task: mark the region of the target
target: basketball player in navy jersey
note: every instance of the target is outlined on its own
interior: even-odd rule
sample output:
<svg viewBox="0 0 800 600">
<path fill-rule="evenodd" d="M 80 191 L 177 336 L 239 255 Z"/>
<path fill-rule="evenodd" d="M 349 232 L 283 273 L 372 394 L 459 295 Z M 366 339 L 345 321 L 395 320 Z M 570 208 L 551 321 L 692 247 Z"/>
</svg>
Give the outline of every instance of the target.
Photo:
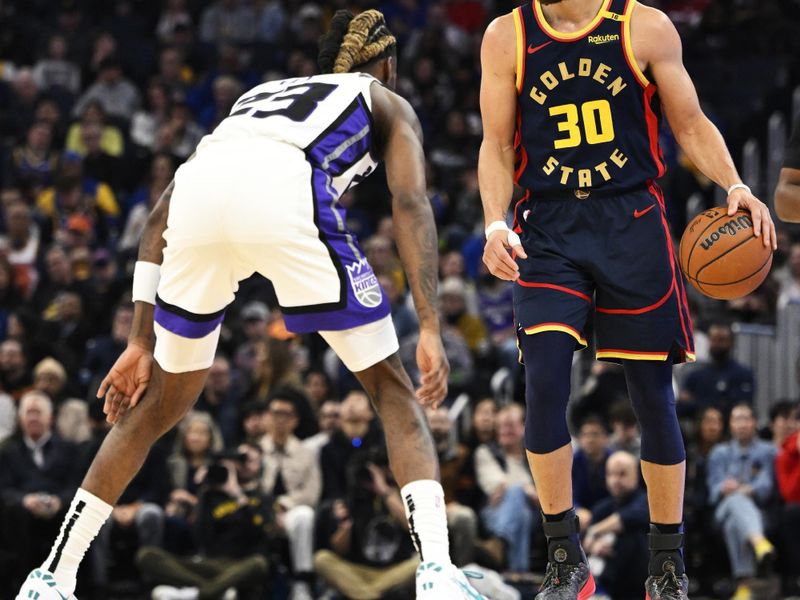
<svg viewBox="0 0 800 600">
<path fill-rule="evenodd" d="M 720 133 L 701 111 L 695 89 L 682 63 L 680 36 L 664 13 L 631 0 L 535 0 L 492 22 L 483 39 L 481 99 L 484 133 L 478 164 L 487 235 L 484 261 L 495 276 L 516 282 L 514 300 L 519 339 L 526 370 L 526 448 L 542 506 L 549 561 L 539 600 L 587 599 L 596 588 L 580 544 L 571 484 L 572 451 L 565 418 L 573 350 L 587 346 L 584 330 L 590 310 L 594 311 L 597 358 L 623 364 L 629 393 L 642 428 L 641 466 L 648 489 L 651 520 L 649 577 L 645 583 L 648 600 L 686 599 L 688 583 L 682 557 L 682 516 L 685 452 L 674 408 L 670 365 L 694 359 L 691 325 L 683 282 L 666 222 L 663 195 L 654 181 L 666 170 L 657 138 L 662 107 L 679 144 L 702 172 L 728 192 L 729 215 L 741 208 L 751 211 L 756 235 L 769 247 L 775 247 L 774 227 L 768 210 L 741 181 Z M 516 183 L 521 195 L 513 210 L 514 224 L 510 229 L 505 221 Z"/>
</svg>

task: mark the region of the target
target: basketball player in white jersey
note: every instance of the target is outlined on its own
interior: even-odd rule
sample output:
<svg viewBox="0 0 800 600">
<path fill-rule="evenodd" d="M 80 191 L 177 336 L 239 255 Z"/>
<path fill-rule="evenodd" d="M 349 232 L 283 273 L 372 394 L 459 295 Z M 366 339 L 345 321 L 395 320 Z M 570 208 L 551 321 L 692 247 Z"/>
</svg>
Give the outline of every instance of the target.
<svg viewBox="0 0 800 600">
<path fill-rule="evenodd" d="M 417 598 L 482 598 L 450 562 L 444 500 L 435 452 L 420 404 L 438 405 L 446 394 L 449 368 L 441 342 L 437 312 L 437 237 L 426 191 L 420 125 L 409 104 L 390 90 L 396 82 L 395 41 L 379 12 L 371 9 L 355 17 L 340 10 L 320 44 L 320 64 L 326 75 L 264 83 L 244 94 L 233 107 L 230 116 L 200 142 L 195 156 L 181 167 L 150 216 L 140 246 L 133 287 L 136 314 L 128 346 L 100 386 L 108 419 L 116 424 L 106 438 L 67 513 L 59 535 L 46 561 L 26 579 L 17 599 L 67 600 L 73 597 L 79 563 L 123 491 L 140 468 L 154 442 L 177 423 L 195 403 L 213 361 L 225 308 L 232 302 L 239 282 L 257 271 L 272 281 L 289 330 L 299 333 L 318 331 L 358 378 L 373 401 L 384 426 L 392 470 L 401 487 L 411 534 L 422 561 L 417 573 Z M 379 159 L 385 162 L 399 249 L 420 319 L 420 339 L 417 352 L 422 384 L 416 393 L 397 356 L 398 345 L 387 301 L 357 241 L 345 226 L 345 210 L 337 203 L 343 192 L 373 171 Z"/>
</svg>

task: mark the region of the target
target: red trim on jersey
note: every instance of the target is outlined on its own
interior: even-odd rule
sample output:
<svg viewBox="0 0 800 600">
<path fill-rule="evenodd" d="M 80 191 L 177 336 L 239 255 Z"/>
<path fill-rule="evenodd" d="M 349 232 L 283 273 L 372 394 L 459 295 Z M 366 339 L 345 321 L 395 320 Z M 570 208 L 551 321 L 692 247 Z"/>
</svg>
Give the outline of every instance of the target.
<svg viewBox="0 0 800 600">
<path fill-rule="evenodd" d="M 650 84 L 644 91 L 644 107 L 650 145 L 650 149 L 652 157 L 658 169 L 657 179 L 665 174 L 666 170 L 661 149 L 659 143 L 659 123 L 658 118 L 652 108 L 652 100 L 657 90 L 657 86 Z"/>
<path fill-rule="evenodd" d="M 645 307 L 637 309 L 608 309 L 597 307 L 595 310 L 600 313 L 608 314 L 629 315 L 638 315 L 653 311 L 663 305 L 676 289 L 676 284 L 674 276 L 672 283 L 668 291 L 660 300 L 655 303 Z"/>
<path fill-rule="evenodd" d="M 576 296 L 590 303 L 591 303 L 591 298 L 587 295 L 581 292 L 559 285 L 546 283 L 528 282 L 521 279 L 517 279 L 517 283 L 523 287 L 552 289 Z"/>
<path fill-rule="evenodd" d="M 529 199 L 530 195 L 530 190 L 526 190 L 524 195 L 515 205 L 513 211 L 513 220 L 512 229 L 515 233 L 519 234 L 522 232 L 521 225 L 519 225 L 517 218 L 517 214 L 518 208 L 522 203 Z"/>
<path fill-rule="evenodd" d="M 684 309 L 686 312 L 686 319 L 689 315 L 685 294 L 682 297 L 677 281 L 677 277 L 682 277 L 681 272 L 677 266 L 677 259 L 668 224 L 667 224 L 664 209 L 661 212 L 661 221 L 665 233 L 672 271 L 673 283 L 676 293 L 680 321 L 687 352 L 693 352 L 694 348 L 690 341 L 684 317 Z M 664 200 L 659 187 L 650 179 L 648 186 L 650 193 L 658 199 L 660 205 L 664 206 Z M 691 322 L 689 322 L 689 331 L 692 331 L 691 326 Z"/>
<path fill-rule="evenodd" d="M 517 183 L 527 167 L 528 163 L 528 157 L 526 149 L 522 142 L 522 135 L 521 131 L 522 123 L 522 113 L 519 103 L 517 104 L 516 119 L 516 128 L 514 142 L 515 154 L 516 152 L 518 165 L 514 175 L 514 182 Z"/>
</svg>

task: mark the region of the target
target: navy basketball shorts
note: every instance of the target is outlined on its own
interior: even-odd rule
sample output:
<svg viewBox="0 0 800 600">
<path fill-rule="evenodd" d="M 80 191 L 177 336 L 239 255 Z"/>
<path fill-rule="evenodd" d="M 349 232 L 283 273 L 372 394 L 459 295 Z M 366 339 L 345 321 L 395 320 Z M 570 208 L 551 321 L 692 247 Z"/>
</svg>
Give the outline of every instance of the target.
<svg viewBox="0 0 800 600">
<path fill-rule="evenodd" d="M 520 278 L 514 288 L 514 303 L 519 335 L 531 335 L 546 331 L 559 331 L 574 337 L 577 350 L 588 346 L 585 331 L 590 311 L 594 311 L 597 359 L 615 362 L 626 360 L 648 360 L 690 362 L 694 360 L 694 345 L 684 283 L 666 221 L 663 197 L 657 186 L 651 185 L 617 195 L 591 193 L 584 199 L 577 198 L 573 192 L 538 198 L 530 192 L 515 208 L 515 221 L 528 259 L 516 258 L 520 268 Z"/>
</svg>

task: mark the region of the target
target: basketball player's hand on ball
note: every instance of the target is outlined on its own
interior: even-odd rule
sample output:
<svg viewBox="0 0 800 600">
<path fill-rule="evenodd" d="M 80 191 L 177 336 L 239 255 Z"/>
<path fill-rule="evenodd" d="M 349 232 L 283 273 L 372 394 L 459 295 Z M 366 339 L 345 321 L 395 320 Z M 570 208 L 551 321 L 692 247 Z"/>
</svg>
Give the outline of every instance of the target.
<svg viewBox="0 0 800 600">
<path fill-rule="evenodd" d="M 773 250 L 777 250 L 777 242 L 775 226 L 768 208 L 765 204 L 748 191 L 744 189 L 736 189 L 730 195 L 727 200 L 728 208 L 728 215 L 733 216 L 738 210 L 743 209 L 750 212 L 753 223 L 754 234 L 758 237 L 762 237 L 763 245 Z"/>
<path fill-rule="evenodd" d="M 117 360 L 101 383 L 97 393 L 98 399 L 105 396 L 104 411 L 108 422 L 115 423 L 123 416 L 126 411 L 136 406 L 145 392 L 151 376 L 153 361 L 152 352 L 134 343 L 129 343 L 126 349 Z"/>
<path fill-rule="evenodd" d="M 417 362 L 420 373 L 421 386 L 416 393 L 417 399 L 421 404 L 435 408 L 444 400 L 448 389 L 448 377 L 450 369 L 439 332 L 421 329 L 417 350 Z"/>
<path fill-rule="evenodd" d="M 524 250 L 517 235 L 509 230 L 498 230 L 490 234 L 484 249 L 483 261 L 491 274 L 503 280 L 516 281 L 519 277 L 519 267 L 509 252 L 513 251 L 518 256 L 524 259 L 528 257 Z"/>
</svg>

